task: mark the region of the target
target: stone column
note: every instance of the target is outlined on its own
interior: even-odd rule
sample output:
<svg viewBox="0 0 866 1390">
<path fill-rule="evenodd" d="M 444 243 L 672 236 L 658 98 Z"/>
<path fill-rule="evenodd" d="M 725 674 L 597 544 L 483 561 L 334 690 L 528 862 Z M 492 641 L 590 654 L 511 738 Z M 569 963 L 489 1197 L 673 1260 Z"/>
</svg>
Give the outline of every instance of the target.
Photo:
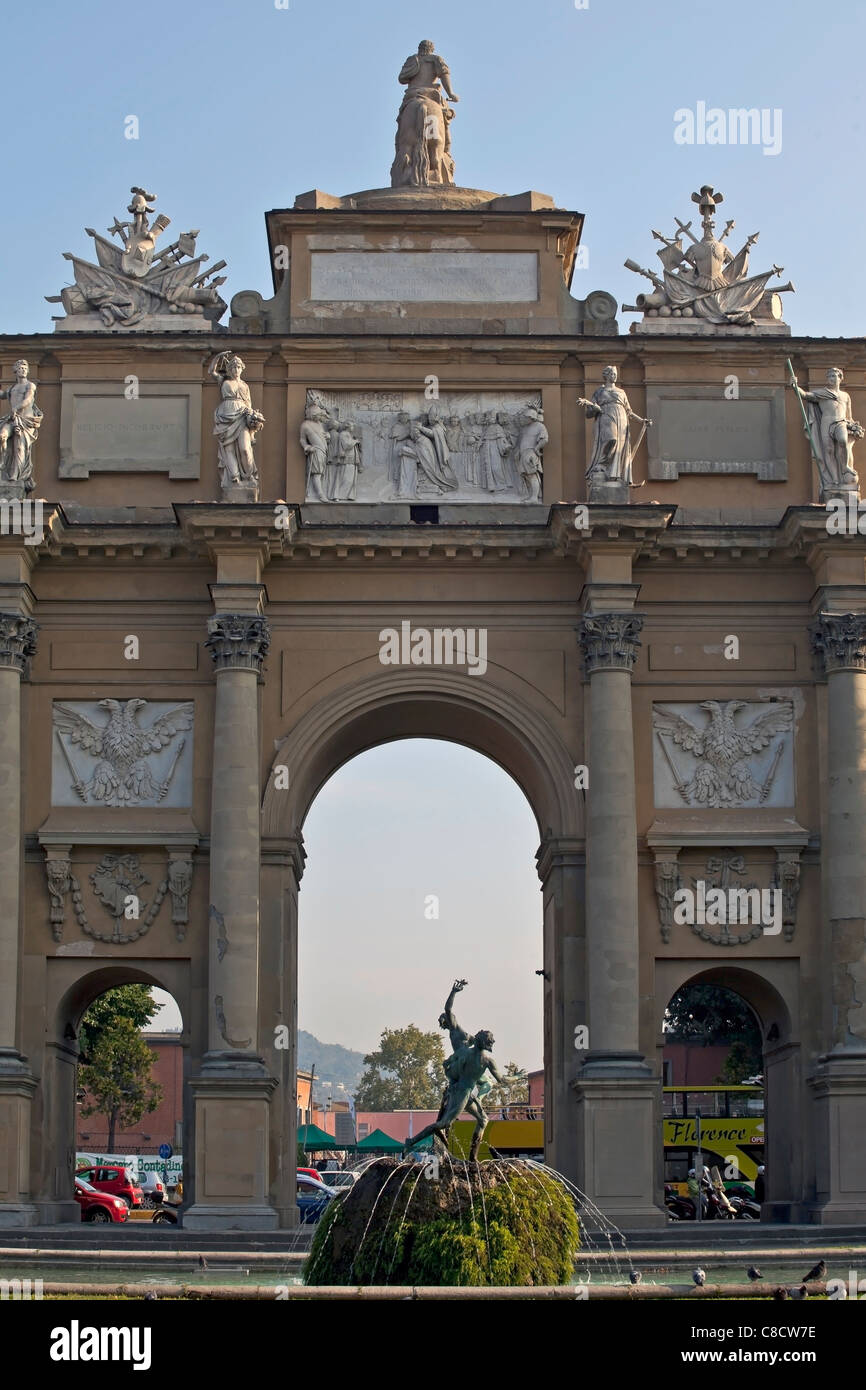
<svg viewBox="0 0 866 1390">
<path fill-rule="evenodd" d="M 210 620 L 207 642 L 217 672 L 213 738 L 210 864 L 210 967 L 209 1054 L 236 1057 L 257 1057 L 257 1025 L 260 828 L 258 680 L 269 645 L 268 623 L 262 616 L 220 613 Z"/>
<path fill-rule="evenodd" d="M 817 1219 L 823 1222 L 862 1222 L 866 1211 L 866 1170 L 862 1161 L 866 1146 L 866 613 L 820 614 L 812 630 L 813 650 L 827 678 L 827 759 L 828 781 L 826 841 L 822 848 L 822 874 L 829 929 L 827 933 L 829 1013 L 826 1051 L 809 1081 L 818 1107 L 817 1145 Z"/>
<path fill-rule="evenodd" d="M 36 1082 L 20 1049 L 19 980 L 20 889 L 22 870 L 21 809 L 21 680 L 36 645 L 36 625 L 27 616 L 8 612 L 0 613 L 0 1227 L 31 1225 L 36 1222 L 36 1209 L 30 1202 L 30 1109 Z"/>
<path fill-rule="evenodd" d="M 637 615 L 613 613 L 584 618 L 579 636 L 589 685 L 589 735 L 586 760 L 589 772 L 586 818 L 588 977 L 591 1018 L 589 1062 L 633 1063 L 639 1061 L 638 954 L 636 803 L 631 688 L 631 673 L 637 652 L 642 621 Z"/>
<path fill-rule="evenodd" d="M 634 1225 L 661 1224 L 665 1217 L 654 1201 L 656 1147 L 661 1141 L 654 1123 L 655 1079 L 639 1048 L 639 965 L 635 765 L 630 678 L 638 650 L 642 618 L 632 612 L 602 612 L 584 616 L 578 632 L 589 686 L 588 709 L 586 832 L 586 918 L 589 1048 L 574 1084 L 580 1112 L 581 1154 L 584 1191 L 615 1221 Z"/>
<path fill-rule="evenodd" d="M 269 643 L 268 625 L 260 612 L 217 612 L 209 622 L 207 643 L 217 672 L 213 733 L 210 862 L 208 1009 L 208 1050 L 199 1077 L 191 1082 L 195 1101 L 195 1202 L 184 1216 L 184 1225 L 197 1229 L 263 1229 L 277 1226 L 277 1215 L 269 1202 L 269 1100 L 277 1081 L 266 1068 L 259 1050 L 258 1019 L 260 837 L 260 752 L 258 682 Z M 252 584 L 254 607 L 260 608 L 262 587 Z"/>
<path fill-rule="evenodd" d="M 262 848 L 262 946 L 260 962 L 260 1027 L 266 1061 L 279 1083 L 271 1105 L 270 1169 L 271 1173 L 270 1202 L 277 1212 L 281 1229 L 298 1226 L 297 1185 L 297 1016 L 298 897 L 305 859 L 303 838 L 299 829 L 293 836 L 265 838 Z"/>
<path fill-rule="evenodd" d="M 547 834 L 537 853 L 538 874 L 541 880 L 544 915 L 544 1141 L 546 1162 L 579 1186 L 578 1156 L 579 1146 L 577 1115 L 572 1086 L 583 1056 L 576 1048 L 577 1029 L 587 1023 L 587 997 L 584 907 L 585 901 L 585 848 L 582 839 Z"/>
</svg>

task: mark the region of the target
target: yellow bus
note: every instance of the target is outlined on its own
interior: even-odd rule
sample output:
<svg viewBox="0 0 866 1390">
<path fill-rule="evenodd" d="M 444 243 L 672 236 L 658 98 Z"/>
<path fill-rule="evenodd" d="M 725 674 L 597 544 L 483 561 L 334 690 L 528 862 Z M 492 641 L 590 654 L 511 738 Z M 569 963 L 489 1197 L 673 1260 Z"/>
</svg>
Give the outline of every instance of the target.
<svg viewBox="0 0 866 1390">
<path fill-rule="evenodd" d="M 764 1153 L 764 1099 L 761 1085 L 680 1086 L 663 1086 L 664 1181 L 685 1194 L 688 1169 L 696 1165 L 698 1117 L 701 1125 L 701 1149 L 706 1164 L 719 1167 L 724 1182 L 740 1181 L 753 1185 Z M 543 1158 L 543 1111 L 524 1104 L 509 1107 L 509 1117 L 490 1119 L 478 1156 L 483 1159 L 497 1155 Z M 452 1126 L 450 1148 L 455 1157 L 467 1158 L 474 1124 L 463 1119 Z"/>
<path fill-rule="evenodd" d="M 764 1162 L 764 1099 L 762 1086 L 742 1084 L 695 1087 L 663 1087 L 663 1117 L 665 1182 L 685 1194 L 689 1168 L 694 1167 L 698 1144 L 698 1121 L 700 1117 L 700 1143 L 705 1163 L 718 1166 L 723 1180 L 727 1182 L 743 1181 L 753 1186 L 759 1165 Z"/>
</svg>

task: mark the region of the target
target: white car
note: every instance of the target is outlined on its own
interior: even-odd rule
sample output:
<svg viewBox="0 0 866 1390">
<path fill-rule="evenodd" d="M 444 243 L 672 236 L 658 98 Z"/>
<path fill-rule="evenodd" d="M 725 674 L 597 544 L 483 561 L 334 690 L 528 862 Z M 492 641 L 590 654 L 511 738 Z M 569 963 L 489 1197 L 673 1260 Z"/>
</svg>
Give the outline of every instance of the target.
<svg viewBox="0 0 866 1390">
<path fill-rule="evenodd" d="M 140 1172 L 137 1180 L 143 1194 L 142 1207 L 153 1209 L 162 1205 L 166 1197 L 166 1189 L 161 1177 L 156 1172 L 150 1171 L 148 1172 Z"/>
<path fill-rule="evenodd" d="M 351 1171 L 337 1170 L 322 1170 L 319 1175 L 323 1183 L 334 1189 L 344 1189 L 352 1187 L 358 1180 L 359 1174 Z"/>
</svg>

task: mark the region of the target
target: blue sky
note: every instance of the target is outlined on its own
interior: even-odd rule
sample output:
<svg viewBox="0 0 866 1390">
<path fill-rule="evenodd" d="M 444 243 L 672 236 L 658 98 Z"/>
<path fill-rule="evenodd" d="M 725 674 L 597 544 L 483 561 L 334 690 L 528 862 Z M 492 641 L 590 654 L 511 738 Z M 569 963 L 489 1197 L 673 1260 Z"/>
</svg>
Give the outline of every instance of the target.
<svg viewBox="0 0 866 1390">
<path fill-rule="evenodd" d="M 270 285 L 262 213 L 315 186 L 341 194 L 387 184 L 400 93 L 396 73 L 422 37 L 431 37 L 449 64 L 460 101 L 452 131 L 458 183 L 507 193 L 536 188 L 585 215 L 589 267 L 575 272 L 575 294 L 602 287 L 628 303 L 643 283 L 623 268 L 624 258 L 653 262 L 652 226 L 669 234 L 675 217 L 691 216 L 690 192 L 708 182 L 726 194 L 719 220 L 736 219 L 732 245 L 760 229 L 752 269 L 781 265 L 798 290 L 786 303 L 786 318 L 796 333 L 857 336 L 864 326 L 863 211 L 864 84 L 860 77 L 866 6 L 851 0 L 820 8 L 803 0 L 730 0 L 724 7 L 706 0 L 591 0 L 585 10 L 568 0 L 442 0 L 434 6 L 414 0 L 291 0 L 280 10 L 272 0 L 189 0 L 184 6 L 157 0 L 132 11 L 97 0 L 67 5 L 31 0 L 4 27 L 7 186 L 1 213 L 0 330 L 10 332 L 50 330 L 52 308 L 42 299 L 69 281 L 62 251 L 87 251 L 86 225 L 103 231 L 127 204 L 132 183 L 156 192 L 174 230 L 201 229 L 200 248 L 228 262 L 227 294 Z M 674 112 L 702 101 L 710 108 L 752 107 L 782 112 L 782 152 L 767 157 L 759 145 L 684 146 L 674 143 Z M 126 116 L 139 119 L 140 139 L 124 138 Z"/>
</svg>

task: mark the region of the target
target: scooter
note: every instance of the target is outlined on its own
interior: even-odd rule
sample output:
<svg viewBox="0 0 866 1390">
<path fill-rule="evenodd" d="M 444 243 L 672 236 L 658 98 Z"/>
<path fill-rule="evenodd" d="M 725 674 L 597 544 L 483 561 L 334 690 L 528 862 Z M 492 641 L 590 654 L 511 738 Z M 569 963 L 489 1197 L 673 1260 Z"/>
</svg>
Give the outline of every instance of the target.
<svg viewBox="0 0 866 1390">
<path fill-rule="evenodd" d="M 728 1200 L 734 1208 L 736 1219 L 760 1221 L 761 1217 L 761 1205 L 750 1199 L 731 1195 Z"/>
<path fill-rule="evenodd" d="M 673 1220 L 695 1220 L 695 1207 L 689 1198 L 681 1196 L 671 1185 L 665 1184 L 665 1205 L 669 1218 Z"/>
</svg>

